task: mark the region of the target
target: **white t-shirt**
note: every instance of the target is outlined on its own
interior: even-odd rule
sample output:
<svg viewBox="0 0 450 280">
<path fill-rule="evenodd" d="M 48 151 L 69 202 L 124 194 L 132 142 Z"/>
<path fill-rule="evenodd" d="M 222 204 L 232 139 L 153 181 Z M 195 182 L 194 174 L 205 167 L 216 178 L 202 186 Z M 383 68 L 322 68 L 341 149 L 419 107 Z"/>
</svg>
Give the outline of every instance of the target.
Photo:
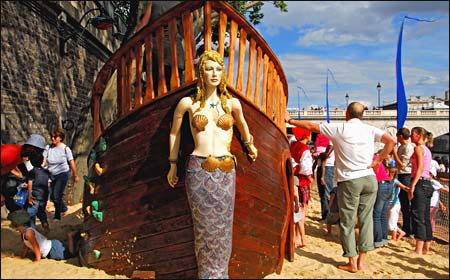
<svg viewBox="0 0 450 280">
<path fill-rule="evenodd" d="M 35 234 L 35 238 L 39 246 L 42 257 L 46 257 L 49 253 L 51 249 L 51 240 L 49 240 L 35 229 L 30 227 L 29 227 L 25 230 L 33 230 Z M 25 245 L 32 250 L 33 250 L 33 247 L 29 240 L 26 240 L 25 237 L 25 233 L 26 235 L 25 231 L 24 234 L 22 237 Z"/>
<path fill-rule="evenodd" d="M 44 155 L 47 159 L 48 165 L 48 169 L 52 175 L 57 175 L 64 172 L 68 172 L 70 169 L 68 162 L 73 159 L 73 157 L 71 149 L 63 143 L 58 147 L 47 145 L 44 151 Z"/>
<path fill-rule="evenodd" d="M 334 148 L 336 161 L 335 162 L 337 173 L 337 181 L 340 182 L 359 178 L 370 175 L 375 175 L 373 169 L 368 167 L 372 162 L 374 151 L 374 142 L 380 142 L 382 137 L 385 132 L 381 129 L 362 123 L 358 118 L 354 118 L 344 123 L 326 123 L 320 124 L 320 133 L 328 137 L 332 141 Z"/>
<path fill-rule="evenodd" d="M 436 180 L 432 179 L 434 180 L 431 180 L 431 184 L 432 184 L 434 190 L 432 195 L 430 203 L 430 207 L 439 207 L 439 191 L 442 187 L 443 188 L 442 184 Z"/>
<path fill-rule="evenodd" d="M 437 161 L 433 159 L 432 159 L 430 163 L 430 173 L 435 177 L 437 177 L 437 171 L 439 171 L 439 165 Z"/>
</svg>

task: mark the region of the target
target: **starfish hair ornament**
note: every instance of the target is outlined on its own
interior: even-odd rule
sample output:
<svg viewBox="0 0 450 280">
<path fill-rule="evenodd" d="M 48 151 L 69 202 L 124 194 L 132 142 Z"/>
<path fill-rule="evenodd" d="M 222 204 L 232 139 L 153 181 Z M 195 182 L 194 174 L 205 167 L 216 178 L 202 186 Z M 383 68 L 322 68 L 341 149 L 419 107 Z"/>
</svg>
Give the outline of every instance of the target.
<svg viewBox="0 0 450 280">
<path fill-rule="evenodd" d="M 219 101 L 215 102 L 217 103 L 210 103 L 210 107 L 213 109 L 218 105 Z"/>
</svg>

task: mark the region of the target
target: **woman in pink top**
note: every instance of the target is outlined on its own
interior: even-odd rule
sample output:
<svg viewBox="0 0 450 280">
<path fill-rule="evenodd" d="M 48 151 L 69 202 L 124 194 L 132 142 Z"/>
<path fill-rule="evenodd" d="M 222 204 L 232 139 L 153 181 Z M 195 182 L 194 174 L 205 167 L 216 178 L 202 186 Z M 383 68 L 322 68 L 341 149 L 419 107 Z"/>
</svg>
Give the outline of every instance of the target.
<svg viewBox="0 0 450 280">
<path fill-rule="evenodd" d="M 414 152 L 410 159 L 411 165 L 411 183 L 408 195 L 411 202 L 411 208 L 413 223 L 413 232 L 416 243 L 415 253 L 420 256 L 428 253 L 431 242 L 433 238 L 432 233 L 432 228 L 430 218 L 430 202 L 433 191 L 429 175 L 432 156 L 431 157 L 431 152 L 425 144 L 426 140 L 430 141 L 429 132 L 421 127 L 414 127 L 411 131 L 411 140 L 415 145 Z"/>
<path fill-rule="evenodd" d="M 378 185 L 377 195 L 373 211 L 373 221 L 374 243 L 374 247 L 378 248 L 386 246 L 388 243 L 388 229 L 387 210 L 388 212 L 390 198 L 392 191 L 393 186 L 390 181 L 390 177 L 383 163 L 376 168 L 373 168 L 377 179 Z M 373 158 L 375 160 L 380 150 Z"/>
</svg>

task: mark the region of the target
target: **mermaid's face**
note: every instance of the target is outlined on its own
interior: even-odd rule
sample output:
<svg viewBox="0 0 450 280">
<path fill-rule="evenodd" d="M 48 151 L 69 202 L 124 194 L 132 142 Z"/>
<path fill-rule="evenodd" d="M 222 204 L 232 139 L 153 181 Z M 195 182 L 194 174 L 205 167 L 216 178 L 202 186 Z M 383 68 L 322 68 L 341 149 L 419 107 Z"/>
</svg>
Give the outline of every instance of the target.
<svg viewBox="0 0 450 280">
<path fill-rule="evenodd" d="M 222 67 L 219 63 L 212 60 L 208 60 L 205 62 L 203 74 L 203 79 L 205 82 L 207 87 L 217 87 L 220 83 L 222 76 Z"/>
</svg>

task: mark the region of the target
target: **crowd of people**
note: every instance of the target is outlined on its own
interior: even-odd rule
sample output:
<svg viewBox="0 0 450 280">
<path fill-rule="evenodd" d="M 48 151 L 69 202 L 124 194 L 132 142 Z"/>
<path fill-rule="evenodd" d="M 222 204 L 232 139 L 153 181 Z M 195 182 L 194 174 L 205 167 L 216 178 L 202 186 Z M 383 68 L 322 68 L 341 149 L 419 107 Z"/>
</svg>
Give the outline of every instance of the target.
<svg viewBox="0 0 450 280">
<path fill-rule="evenodd" d="M 74 233 L 69 233 L 69 250 L 58 240 L 48 240 L 36 227 L 36 216 L 40 221 L 44 232 L 48 233 L 50 229 L 47 213 L 48 212 L 47 203 L 49 199 L 53 202 L 55 210 L 52 221 L 56 225 L 68 209 L 64 201 L 64 194 L 68 182 L 70 171 L 72 171 L 74 183 L 79 181 L 76 167 L 71 149 L 63 143 L 65 136 L 65 132 L 61 127 L 51 131 L 50 144 L 46 145 L 45 138 L 38 134 L 32 134 L 24 145 L 12 144 L 2 144 L 1 167 L 2 180 L 1 185 L 1 205 L 6 207 L 9 213 L 8 218 L 11 222 L 11 226 L 20 232 L 24 243 L 24 249 L 22 257 L 25 257 L 29 249 L 34 253 L 36 262 L 43 257 L 54 259 L 65 259 L 73 255 L 73 241 Z"/>
<path fill-rule="evenodd" d="M 307 246 L 307 235 L 305 231 L 306 210 L 310 196 L 311 181 L 316 177 L 321 207 L 321 220 L 327 223 L 327 236 L 332 234 L 332 225 L 339 225 L 343 256 L 349 259 L 348 263 L 337 268 L 351 272 L 367 269 L 366 256 L 369 251 L 388 245 L 388 233 L 391 232 L 391 240 L 396 241 L 406 237 L 413 237 L 416 241 L 414 254 L 419 257 L 429 252 L 435 226 L 435 217 L 440 207 L 445 212 L 447 207 L 439 199 L 439 191 L 448 192 L 448 188 L 443 186 L 440 182 L 448 182 L 448 178 L 439 178 L 438 173 L 448 171 L 440 158 L 433 159 L 430 150 L 433 144 L 433 135 L 422 127 L 401 128 L 396 132 L 397 140 L 387 132 L 362 122 L 365 107 L 361 103 L 353 102 L 347 107 L 345 123 L 317 123 L 292 119 L 286 113 L 286 122 L 293 126 L 290 146 L 295 177 L 294 208 L 294 217 L 295 229 L 294 245 L 298 247 Z M 313 147 L 309 148 L 306 144 L 311 141 L 311 132 L 318 133 Z M 383 148 L 375 152 L 374 147 L 375 141 L 384 144 Z M 398 227 L 400 210 L 402 214 L 402 226 Z"/>
</svg>

